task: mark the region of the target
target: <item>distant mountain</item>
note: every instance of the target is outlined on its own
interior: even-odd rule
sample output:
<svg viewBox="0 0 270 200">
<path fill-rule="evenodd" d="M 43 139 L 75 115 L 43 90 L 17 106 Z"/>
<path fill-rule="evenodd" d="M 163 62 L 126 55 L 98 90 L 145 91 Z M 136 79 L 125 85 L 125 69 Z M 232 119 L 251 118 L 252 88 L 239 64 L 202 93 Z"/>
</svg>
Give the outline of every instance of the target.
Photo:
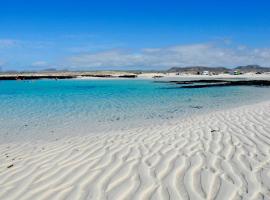
<svg viewBox="0 0 270 200">
<path fill-rule="evenodd" d="M 240 71 L 244 73 L 253 72 L 262 72 L 260 73 L 266 72 L 270 72 L 270 68 L 264 67 L 262 67 L 258 65 L 249 65 L 245 66 L 239 66 L 234 69 Z"/>
<path fill-rule="evenodd" d="M 173 67 L 168 70 L 168 72 L 185 73 L 190 73 L 194 74 L 201 73 L 204 71 L 208 71 L 214 73 L 225 73 L 230 71 L 231 70 L 224 67 L 213 67 L 197 66 L 191 66 L 189 67 Z"/>
<path fill-rule="evenodd" d="M 262 73 L 266 72 L 270 72 L 270 68 L 264 67 L 262 67 L 258 65 L 249 65 L 245 66 L 239 66 L 234 68 L 216 67 L 197 66 L 183 67 L 173 67 L 166 71 L 168 72 L 183 73 L 200 74 L 204 71 L 209 71 L 209 72 L 218 74 L 223 73 L 228 73 L 231 71 L 239 71 L 243 73 L 254 72 L 258 72 Z"/>
<path fill-rule="evenodd" d="M 57 69 L 55 68 L 48 68 L 44 69 L 40 70 L 40 71 L 51 72 L 57 71 Z"/>
</svg>

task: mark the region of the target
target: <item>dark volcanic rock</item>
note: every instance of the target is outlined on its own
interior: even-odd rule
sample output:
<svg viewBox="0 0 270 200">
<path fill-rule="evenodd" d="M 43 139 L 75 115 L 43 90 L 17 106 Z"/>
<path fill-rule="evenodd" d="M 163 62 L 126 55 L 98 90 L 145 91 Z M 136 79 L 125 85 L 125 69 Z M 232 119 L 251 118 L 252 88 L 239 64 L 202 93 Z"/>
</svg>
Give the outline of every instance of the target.
<svg viewBox="0 0 270 200">
<path fill-rule="evenodd" d="M 98 77 L 103 78 L 108 78 L 113 77 L 111 75 L 107 74 L 98 74 L 94 75 L 82 75 L 80 76 L 87 77 L 95 77 L 100 78 Z"/>
<path fill-rule="evenodd" d="M 190 106 L 190 108 L 201 109 L 204 107 L 202 106 Z"/>
<path fill-rule="evenodd" d="M 11 165 L 7 166 L 7 168 L 10 168 L 14 166 L 12 163 Z"/>
<path fill-rule="evenodd" d="M 27 76 L 22 75 L 18 76 L 2 76 L 1 75 L 0 80 L 30 80 L 45 79 L 69 79 L 76 78 L 76 76 L 60 76 L 62 75 L 56 76 L 48 76 L 50 75 L 46 76 Z"/>
<path fill-rule="evenodd" d="M 121 78 L 136 78 L 138 76 L 136 75 L 121 75 L 117 77 Z"/>
<path fill-rule="evenodd" d="M 232 81 L 226 80 L 196 80 L 194 81 L 186 81 L 184 82 L 184 86 L 180 86 L 180 88 L 201 88 L 216 87 L 235 86 L 270 86 L 270 81 L 266 80 L 236 80 Z M 209 84 L 194 84 L 196 83 L 211 83 Z M 175 84 L 181 84 L 181 80 L 180 82 L 175 82 Z M 190 85 L 187 85 L 188 84 Z"/>
</svg>

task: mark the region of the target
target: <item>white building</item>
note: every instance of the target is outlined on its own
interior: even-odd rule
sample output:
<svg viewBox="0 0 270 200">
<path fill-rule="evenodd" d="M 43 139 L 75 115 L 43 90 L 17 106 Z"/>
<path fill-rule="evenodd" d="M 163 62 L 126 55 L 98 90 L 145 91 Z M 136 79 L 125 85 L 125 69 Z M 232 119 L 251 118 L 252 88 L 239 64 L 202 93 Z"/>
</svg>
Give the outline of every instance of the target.
<svg viewBox="0 0 270 200">
<path fill-rule="evenodd" d="M 209 71 L 203 71 L 202 75 L 209 75 Z"/>
</svg>

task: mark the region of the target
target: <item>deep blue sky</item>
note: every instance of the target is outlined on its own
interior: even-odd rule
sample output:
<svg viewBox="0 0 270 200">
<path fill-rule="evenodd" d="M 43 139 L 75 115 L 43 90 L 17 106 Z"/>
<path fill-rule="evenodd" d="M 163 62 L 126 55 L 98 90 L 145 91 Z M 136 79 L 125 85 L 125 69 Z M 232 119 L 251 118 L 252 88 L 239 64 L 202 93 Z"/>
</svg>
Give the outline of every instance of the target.
<svg viewBox="0 0 270 200">
<path fill-rule="evenodd" d="M 255 62 L 266 65 L 270 46 L 270 2 L 257 0 L 234 1 L 230 0 L 222 1 L 186 1 L 138 1 L 57 1 L 48 0 L 44 1 L 18 1 L 10 0 L 1 2 L 0 11 L 0 65 L 5 69 L 28 69 L 37 67 L 42 68 L 56 66 L 67 67 L 120 68 L 137 68 L 134 66 L 154 68 L 164 68 L 166 64 L 158 66 L 158 59 L 148 60 L 154 56 L 161 58 L 159 54 L 169 54 L 171 47 L 179 46 L 206 45 L 208 50 L 213 51 L 217 48 L 222 53 L 234 54 L 233 57 L 240 56 L 255 57 L 249 62 Z M 172 65 L 199 64 L 208 64 L 205 60 L 196 60 L 196 55 L 187 54 L 182 50 L 175 55 L 176 59 Z M 144 48 L 153 48 L 161 50 L 158 55 L 152 53 L 145 58 Z M 256 52 L 250 56 L 247 50 L 239 52 L 240 47 Z M 234 62 L 226 63 L 221 58 L 220 65 L 234 65 Z M 235 59 L 235 64 L 252 64 L 243 62 L 244 58 L 240 61 Z M 217 58 L 211 54 L 209 60 Z M 195 62 L 187 62 L 188 57 Z M 220 60 L 214 62 L 208 61 L 216 65 Z M 134 54 L 143 58 L 134 58 Z M 117 63 L 124 56 L 125 60 Z M 100 59 L 95 60 L 96 53 Z M 173 59 L 165 56 L 164 59 Z M 256 53 L 257 49 L 261 54 Z M 115 60 L 115 56 L 120 58 Z M 110 67 L 110 62 L 114 62 Z"/>
</svg>

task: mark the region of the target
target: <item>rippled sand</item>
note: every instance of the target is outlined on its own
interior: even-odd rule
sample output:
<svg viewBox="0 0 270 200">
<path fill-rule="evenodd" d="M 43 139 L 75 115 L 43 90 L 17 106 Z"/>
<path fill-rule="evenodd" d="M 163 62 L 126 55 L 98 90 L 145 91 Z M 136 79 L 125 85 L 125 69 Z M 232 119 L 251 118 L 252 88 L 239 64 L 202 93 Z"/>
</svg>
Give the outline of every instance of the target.
<svg viewBox="0 0 270 200">
<path fill-rule="evenodd" d="M 108 135 L 66 138 L 52 142 L 32 141 L 25 143 L 17 143 L 1 144 L 0 149 L 1 153 L 0 162 L 0 200 L 25 199 L 72 199 L 156 199 L 192 199 L 196 200 L 203 199 L 270 199 L 270 101 L 258 104 L 192 117 L 174 122 L 167 122 L 157 125 L 150 125 L 146 127 Z"/>
</svg>

